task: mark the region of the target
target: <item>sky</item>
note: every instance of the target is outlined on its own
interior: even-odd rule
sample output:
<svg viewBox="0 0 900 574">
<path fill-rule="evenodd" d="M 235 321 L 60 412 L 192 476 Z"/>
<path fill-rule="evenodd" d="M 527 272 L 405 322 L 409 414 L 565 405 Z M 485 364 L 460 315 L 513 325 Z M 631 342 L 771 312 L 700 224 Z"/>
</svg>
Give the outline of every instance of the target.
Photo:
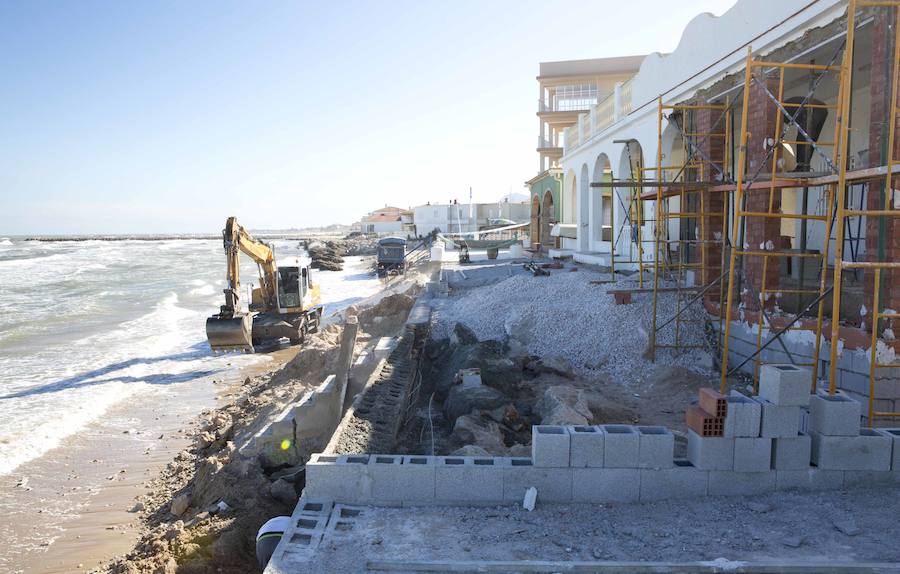
<svg viewBox="0 0 900 574">
<path fill-rule="evenodd" d="M 686 24 L 700 12 L 724 13 L 735 0 L 682 0 L 677 3 L 647 0 L 330 1 L 107 1 L 7 0 L 0 4 L 0 235 L 88 233 L 159 233 L 218 232 L 229 214 L 251 228 L 293 228 L 351 222 L 386 204 L 403 207 L 466 198 L 471 185 L 475 201 L 495 201 L 507 193 L 525 193 L 524 182 L 537 174 L 537 76 L 539 62 L 673 51 Z"/>
</svg>

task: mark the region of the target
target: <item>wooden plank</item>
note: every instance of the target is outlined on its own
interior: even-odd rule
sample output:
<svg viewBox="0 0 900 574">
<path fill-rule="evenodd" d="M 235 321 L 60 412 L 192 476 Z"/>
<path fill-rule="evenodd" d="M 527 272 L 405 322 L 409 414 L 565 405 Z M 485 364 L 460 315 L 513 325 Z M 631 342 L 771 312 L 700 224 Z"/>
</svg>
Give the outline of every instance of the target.
<svg viewBox="0 0 900 574">
<path fill-rule="evenodd" d="M 534 560 L 512 561 L 462 560 L 368 560 L 367 565 L 368 570 L 398 572 L 535 572 L 539 573 L 578 572 L 605 574 L 693 574 L 728 572 L 734 574 L 860 574 L 891 572 L 900 572 L 900 563 L 859 562 L 851 563 L 808 561 L 801 562 L 795 561 L 773 562 L 726 561 L 721 559 L 714 561 L 682 562 L 586 561 L 540 561 Z"/>
</svg>

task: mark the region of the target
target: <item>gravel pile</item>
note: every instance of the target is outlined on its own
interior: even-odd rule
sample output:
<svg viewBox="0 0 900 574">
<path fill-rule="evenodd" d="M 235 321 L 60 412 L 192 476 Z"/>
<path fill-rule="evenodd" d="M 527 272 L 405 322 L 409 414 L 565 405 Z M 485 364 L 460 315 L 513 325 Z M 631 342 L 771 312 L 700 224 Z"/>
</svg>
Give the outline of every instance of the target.
<svg viewBox="0 0 900 574">
<path fill-rule="evenodd" d="M 448 337 L 457 321 L 465 324 L 481 339 L 506 340 L 512 332 L 530 354 L 545 357 L 556 355 L 565 358 L 583 375 L 599 371 L 622 383 L 629 383 L 637 371 L 653 366 L 642 355 L 646 349 L 651 322 L 652 294 L 633 294 L 632 304 L 616 306 L 613 296 L 606 290 L 636 288 L 638 283 L 621 281 L 614 285 L 591 285 L 590 281 L 598 277 L 593 272 L 553 272 L 550 277 L 535 278 L 528 274 L 519 274 L 493 284 L 466 290 L 459 295 L 438 302 L 435 309 L 436 323 L 433 328 L 434 338 Z M 706 374 L 708 353 L 699 349 L 688 352 L 663 349 L 657 352 L 657 362 L 682 366 Z M 675 315 L 676 293 L 661 293 L 658 301 L 660 322 Z M 682 324 L 682 342 L 702 343 L 704 337 L 702 323 Z M 660 331 L 658 343 L 672 342 L 675 322 Z M 696 303 L 682 318 L 701 318 L 703 310 Z"/>
</svg>

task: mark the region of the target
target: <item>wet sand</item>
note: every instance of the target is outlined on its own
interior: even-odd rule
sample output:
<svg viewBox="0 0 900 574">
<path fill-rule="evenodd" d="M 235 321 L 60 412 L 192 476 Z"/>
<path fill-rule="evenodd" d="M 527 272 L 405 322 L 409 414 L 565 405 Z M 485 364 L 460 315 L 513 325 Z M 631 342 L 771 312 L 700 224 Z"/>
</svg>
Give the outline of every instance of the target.
<svg viewBox="0 0 900 574">
<path fill-rule="evenodd" d="M 214 407 L 247 377 L 253 377 L 281 366 L 298 352 L 296 347 L 267 354 L 268 360 L 254 366 L 206 380 L 153 389 L 137 398 L 140 404 L 128 403 L 117 405 L 103 418 L 40 457 L 23 465 L 11 474 L 0 477 L 0 571 L 18 574 L 48 574 L 89 571 L 112 558 L 130 550 L 139 536 L 141 521 L 138 513 L 133 511 L 137 498 L 147 492 L 146 484 L 181 450 L 189 444 L 200 413 Z"/>
</svg>

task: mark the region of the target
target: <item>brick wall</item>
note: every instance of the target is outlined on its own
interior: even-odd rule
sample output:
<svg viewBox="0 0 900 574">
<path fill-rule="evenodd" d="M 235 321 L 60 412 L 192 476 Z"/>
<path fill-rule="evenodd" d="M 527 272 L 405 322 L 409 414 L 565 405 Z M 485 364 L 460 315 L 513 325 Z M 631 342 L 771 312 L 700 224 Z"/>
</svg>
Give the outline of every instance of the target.
<svg viewBox="0 0 900 574">
<path fill-rule="evenodd" d="M 884 38 L 884 41 L 872 42 L 871 57 L 871 76 L 870 91 L 871 95 L 869 137 L 869 166 L 873 167 L 886 164 L 888 158 L 886 149 L 889 126 L 890 93 L 894 47 L 893 10 L 877 9 L 873 26 L 873 38 Z M 869 261 L 900 261 L 900 229 L 896 218 L 871 218 L 866 221 L 866 252 Z M 900 310 L 900 271 L 882 270 L 881 307 Z M 882 203 L 885 178 L 870 184 L 867 199 L 867 209 L 883 209 Z M 873 306 L 874 280 L 874 271 L 867 271 L 864 278 L 865 304 L 870 310 Z M 893 158 L 900 158 L 900 115 L 895 115 L 892 119 L 895 123 L 895 136 Z M 900 176 L 893 179 L 893 189 L 900 189 Z M 884 238 L 883 252 L 879 248 L 879 238 Z M 900 103 L 900 94 L 895 94 L 898 98 Z"/>
<path fill-rule="evenodd" d="M 767 158 L 766 138 L 775 138 L 777 116 L 779 110 L 760 85 L 753 81 L 749 94 L 747 160 L 745 178 L 746 183 L 759 171 L 756 181 L 766 182 L 770 178 L 771 158 Z M 744 256 L 743 261 L 744 278 L 742 299 L 746 309 L 758 310 L 759 294 L 764 281 L 767 290 L 775 290 L 779 286 L 780 262 L 776 257 L 769 258 L 768 269 L 763 279 L 764 258 L 759 256 Z M 770 242 L 777 249 L 783 249 L 779 219 L 754 217 L 746 219 L 744 242 L 751 250 L 760 251 L 760 245 Z M 758 212 L 769 212 L 770 189 L 763 189 L 746 192 L 745 211 Z M 781 202 L 780 190 L 775 190 L 771 212 L 780 212 Z M 768 88 L 773 94 L 777 94 L 777 82 L 773 79 L 768 79 Z M 767 302 L 767 306 L 774 305 L 774 297 Z"/>
<path fill-rule="evenodd" d="M 703 208 L 708 215 L 704 217 L 703 226 L 705 230 L 705 236 L 698 239 L 713 242 L 700 244 L 706 264 L 700 279 L 704 285 L 718 278 L 722 271 L 721 266 L 722 249 L 719 242 L 724 231 L 724 217 L 713 215 L 723 213 L 727 194 L 719 192 L 701 191 Z M 725 120 L 721 111 L 702 109 L 694 111 L 694 120 L 697 133 L 721 133 L 725 131 Z M 698 142 L 698 146 L 707 157 L 722 168 L 725 154 L 724 141 L 721 137 L 707 137 Z M 715 181 L 719 179 L 719 173 L 705 161 L 699 171 L 699 181 Z M 711 289 L 707 298 L 712 301 L 719 301 L 719 289 Z"/>
</svg>

